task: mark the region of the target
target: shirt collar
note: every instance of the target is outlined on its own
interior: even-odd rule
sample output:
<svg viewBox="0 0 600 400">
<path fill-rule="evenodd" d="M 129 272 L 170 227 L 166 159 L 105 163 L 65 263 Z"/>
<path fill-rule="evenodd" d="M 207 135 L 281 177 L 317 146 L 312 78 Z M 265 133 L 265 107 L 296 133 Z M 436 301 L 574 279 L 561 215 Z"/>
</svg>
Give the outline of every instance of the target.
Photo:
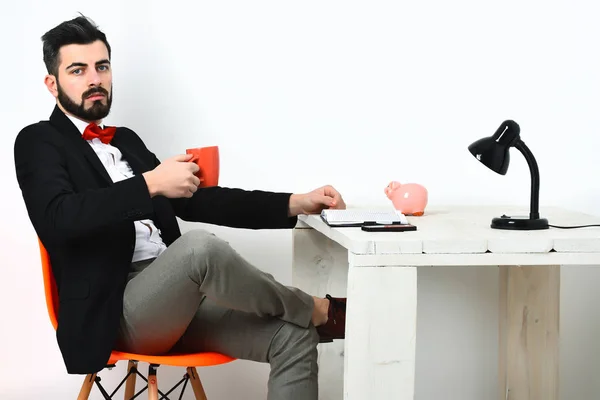
<svg viewBox="0 0 600 400">
<path fill-rule="evenodd" d="M 82 134 L 87 126 L 89 125 L 89 122 L 84 121 L 69 114 L 65 113 L 66 116 L 70 119 L 80 132 Z M 101 129 L 102 127 L 103 129 L 103 125 L 101 121 L 99 125 Z"/>
</svg>

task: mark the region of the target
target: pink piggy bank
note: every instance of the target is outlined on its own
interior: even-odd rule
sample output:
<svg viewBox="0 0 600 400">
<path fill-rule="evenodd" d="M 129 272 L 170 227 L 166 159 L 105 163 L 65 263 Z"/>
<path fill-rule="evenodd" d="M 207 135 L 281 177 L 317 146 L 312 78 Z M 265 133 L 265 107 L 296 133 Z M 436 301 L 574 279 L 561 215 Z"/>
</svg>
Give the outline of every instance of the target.
<svg viewBox="0 0 600 400">
<path fill-rule="evenodd" d="M 428 193 L 426 188 L 419 184 L 414 183 L 402 184 L 396 181 L 392 181 L 384 190 L 386 195 L 392 202 L 395 209 L 406 215 L 415 216 L 423 216 L 428 200 Z"/>
</svg>

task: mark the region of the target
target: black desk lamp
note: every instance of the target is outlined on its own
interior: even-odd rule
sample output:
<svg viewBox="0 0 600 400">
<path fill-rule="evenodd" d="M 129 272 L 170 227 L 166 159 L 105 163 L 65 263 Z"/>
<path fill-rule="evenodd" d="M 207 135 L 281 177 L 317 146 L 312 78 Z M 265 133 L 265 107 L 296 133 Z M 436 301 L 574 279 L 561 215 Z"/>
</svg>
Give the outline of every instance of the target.
<svg viewBox="0 0 600 400">
<path fill-rule="evenodd" d="M 539 216 L 539 173 L 538 166 L 534 157 L 530 150 L 520 138 L 520 128 L 518 124 L 510 119 L 502 123 L 493 136 L 480 139 L 470 145 L 469 150 L 479 161 L 498 174 L 505 175 L 508 168 L 510 159 L 509 152 L 510 147 L 514 147 L 523 154 L 529 166 L 531 177 L 531 201 L 529 218 L 525 217 L 511 217 L 504 215 L 500 217 L 493 218 L 491 227 L 497 229 L 524 230 L 537 230 L 549 228 L 548 220 Z"/>
</svg>

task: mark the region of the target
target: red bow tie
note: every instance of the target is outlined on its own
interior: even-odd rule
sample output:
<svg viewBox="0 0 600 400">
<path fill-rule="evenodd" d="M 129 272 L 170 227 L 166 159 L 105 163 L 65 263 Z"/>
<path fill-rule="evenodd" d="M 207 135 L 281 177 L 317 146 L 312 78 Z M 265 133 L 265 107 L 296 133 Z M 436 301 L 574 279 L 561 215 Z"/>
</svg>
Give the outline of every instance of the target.
<svg viewBox="0 0 600 400">
<path fill-rule="evenodd" d="M 104 144 L 109 144 L 113 137 L 116 131 L 116 127 L 106 127 L 102 130 L 96 123 L 90 123 L 85 129 L 83 133 L 83 138 L 86 140 L 91 140 L 95 138 L 99 138 Z"/>
</svg>

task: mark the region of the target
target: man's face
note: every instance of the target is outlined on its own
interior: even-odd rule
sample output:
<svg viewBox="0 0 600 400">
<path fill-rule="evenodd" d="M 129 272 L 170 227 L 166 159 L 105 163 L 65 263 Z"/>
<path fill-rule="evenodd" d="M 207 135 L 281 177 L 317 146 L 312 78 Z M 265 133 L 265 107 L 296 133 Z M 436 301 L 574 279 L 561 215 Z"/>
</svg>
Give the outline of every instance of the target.
<svg viewBox="0 0 600 400">
<path fill-rule="evenodd" d="M 64 111 L 88 122 L 101 120 L 109 114 L 112 101 L 112 72 L 107 49 L 103 42 L 99 40 L 87 45 L 72 44 L 61 47 L 59 54 L 58 76 L 48 75 L 45 82 L 51 93 L 57 98 L 59 107 Z"/>
</svg>

